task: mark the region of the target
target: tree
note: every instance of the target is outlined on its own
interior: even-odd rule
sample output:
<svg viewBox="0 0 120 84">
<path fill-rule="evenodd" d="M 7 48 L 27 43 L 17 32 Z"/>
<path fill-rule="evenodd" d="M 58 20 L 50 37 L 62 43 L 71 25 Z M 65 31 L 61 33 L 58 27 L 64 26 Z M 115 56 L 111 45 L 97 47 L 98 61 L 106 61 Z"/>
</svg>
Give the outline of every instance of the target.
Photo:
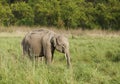
<svg viewBox="0 0 120 84">
<path fill-rule="evenodd" d="M 17 3 L 11 4 L 12 14 L 13 12 L 14 18 L 13 24 L 16 25 L 33 25 L 34 23 L 34 14 L 33 10 L 27 3 L 23 2 L 21 2 Z"/>
<path fill-rule="evenodd" d="M 3 25 L 8 26 L 11 24 L 11 23 L 13 16 L 12 12 L 9 6 L 10 5 L 5 4 L 7 5 L 4 4 L 4 5 L 0 3 L 0 25 L 5 26 Z"/>
</svg>

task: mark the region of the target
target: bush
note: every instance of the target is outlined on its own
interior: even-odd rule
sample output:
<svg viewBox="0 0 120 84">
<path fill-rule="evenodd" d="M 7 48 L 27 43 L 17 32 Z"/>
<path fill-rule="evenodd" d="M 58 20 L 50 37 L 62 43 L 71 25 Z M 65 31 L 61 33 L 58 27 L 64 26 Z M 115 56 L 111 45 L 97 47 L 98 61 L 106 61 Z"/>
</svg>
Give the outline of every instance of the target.
<svg viewBox="0 0 120 84">
<path fill-rule="evenodd" d="M 34 13 L 32 7 L 31 9 L 31 5 L 30 7 L 27 3 L 23 2 L 18 2 L 20 3 L 15 3 L 11 5 L 12 13 L 14 14 L 14 18 L 13 23 L 15 25 L 33 25 L 34 23 Z"/>
<path fill-rule="evenodd" d="M 49 2 L 43 0 L 35 2 L 35 4 L 33 4 L 35 15 L 35 21 L 36 23 L 34 24 L 38 25 L 53 26 L 57 26 L 58 20 L 59 22 L 59 16 L 60 18 L 59 14 L 60 10 L 59 12 L 59 2 L 57 1 L 47 1 Z"/>
<path fill-rule="evenodd" d="M 120 24 L 119 25 L 120 19 L 120 5 L 119 0 L 79 0 L 0 0 L 0 10 L 1 8 L 0 15 L 0 19 L 1 25 L 33 25 L 52 26 L 70 28 L 78 28 L 82 27 L 84 29 L 93 29 L 97 28 L 102 29 L 109 29 L 119 30 Z M 12 9 L 12 13 L 11 11 Z"/>
<path fill-rule="evenodd" d="M 0 25 L 5 26 L 3 25 L 8 26 L 11 24 L 11 19 L 12 21 L 13 16 L 12 12 L 10 8 L 6 3 L 6 5 L 2 5 L 0 2 Z"/>
<path fill-rule="evenodd" d="M 61 4 L 61 12 L 60 10 L 61 14 L 61 18 L 64 22 L 64 26 L 69 28 L 73 28 L 78 27 L 78 24 L 79 20 L 78 20 L 80 16 L 79 12 L 80 14 L 79 5 L 77 5 L 77 0 L 76 2 L 71 0 L 70 1 L 66 0 L 64 1 L 62 1 Z"/>
</svg>

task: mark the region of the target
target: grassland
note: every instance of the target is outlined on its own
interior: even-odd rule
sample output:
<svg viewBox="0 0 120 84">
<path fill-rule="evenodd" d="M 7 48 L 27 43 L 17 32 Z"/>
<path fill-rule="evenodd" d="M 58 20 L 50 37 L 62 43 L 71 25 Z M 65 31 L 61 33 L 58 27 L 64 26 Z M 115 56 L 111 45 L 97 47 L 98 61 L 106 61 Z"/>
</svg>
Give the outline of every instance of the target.
<svg viewBox="0 0 120 84">
<path fill-rule="evenodd" d="M 22 50 L 20 44 L 21 41 L 24 35 L 17 35 L 13 33 L 1 33 L 0 40 L 0 84 L 120 84 L 120 38 L 118 34 L 118 36 L 105 34 L 106 35 L 100 34 L 94 34 L 88 35 L 85 32 L 77 35 L 69 35 L 70 47 L 71 58 L 72 68 L 69 68 L 71 69 L 66 68 L 66 61 L 63 54 L 59 53 L 56 50 L 53 64 L 51 66 L 47 66 L 44 62 L 40 62 L 38 63 L 33 61 L 33 62 L 26 57 L 23 60 L 22 55 Z"/>
</svg>

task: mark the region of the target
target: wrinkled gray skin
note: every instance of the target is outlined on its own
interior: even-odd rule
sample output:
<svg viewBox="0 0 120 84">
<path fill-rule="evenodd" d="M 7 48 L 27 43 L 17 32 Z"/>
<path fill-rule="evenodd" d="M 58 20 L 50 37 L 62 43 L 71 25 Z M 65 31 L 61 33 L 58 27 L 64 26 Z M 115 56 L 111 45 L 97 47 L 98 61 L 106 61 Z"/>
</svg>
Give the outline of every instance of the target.
<svg viewBox="0 0 120 84">
<path fill-rule="evenodd" d="M 45 29 L 41 29 L 39 30 L 35 30 L 26 34 L 22 41 L 23 53 L 23 54 L 27 54 L 31 57 L 29 58 L 38 57 L 43 57 L 44 55 L 47 64 L 51 64 L 52 60 L 53 60 L 53 56 L 55 49 L 60 52 L 65 54 L 65 56 L 67 61 L 67 65 L 70 66 L 70 62 L 69 47 L 69 43 L 67 39 L 68 38 L 66 38 L 63 36 L 55 33 L 55 32 Z"/>
</svg>

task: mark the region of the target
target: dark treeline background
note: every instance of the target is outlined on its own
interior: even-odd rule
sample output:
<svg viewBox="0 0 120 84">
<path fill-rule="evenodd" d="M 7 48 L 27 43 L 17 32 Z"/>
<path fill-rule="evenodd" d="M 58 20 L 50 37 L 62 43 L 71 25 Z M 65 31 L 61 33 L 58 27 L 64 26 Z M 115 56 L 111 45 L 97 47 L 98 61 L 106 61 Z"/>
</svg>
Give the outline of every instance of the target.
<svg viewBox="0 0 120 84">
<path fill-rule="evenodd" d="M 0 25 L 3 26 L 8 26 L 12 25 L 19 26 L 23 25 L 30 26 L 38 25 L 43 26 L 54 26 L 60 28 L 73 28 L 92 29 L 110 29 L 119 30 L 120 28 L 120 1 L 118 0 L 0 0 Z"/>
</svg>

